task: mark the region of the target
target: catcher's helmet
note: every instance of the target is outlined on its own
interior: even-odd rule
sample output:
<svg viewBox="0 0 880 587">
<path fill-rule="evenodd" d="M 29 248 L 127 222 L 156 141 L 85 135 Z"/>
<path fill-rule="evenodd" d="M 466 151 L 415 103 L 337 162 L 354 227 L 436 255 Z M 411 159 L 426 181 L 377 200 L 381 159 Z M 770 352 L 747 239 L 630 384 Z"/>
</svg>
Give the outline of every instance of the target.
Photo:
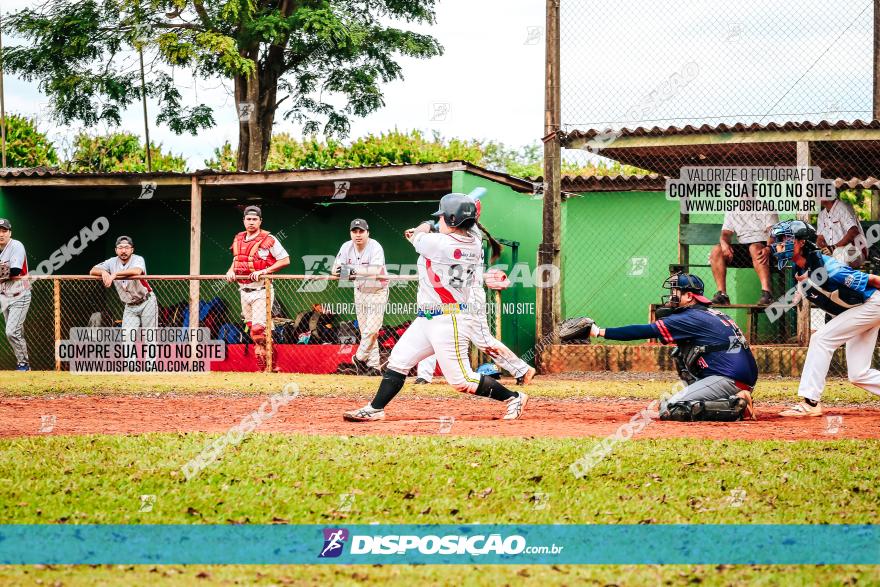
<svg viewBox="0 0 880 587">
<path fill-rule="evenodd" d="M 778 251 L 775 245 L 772 248 L 772 253 L 777 261 L 777 265 L 780 270 L 788 266 L 793 256 L 794 240 L 804 240 L 815 248 L 816 234 L 815 229 L 809 224 L 800 220 L 788 220 L 777 223 L 771 227 L 771 235 L 776 243 L 784 243 L 784 250 Z"/>
<path fill-rule="evenodd" d="M 473 225 L 477 218 L 477 207 L 475 201 L 470 196 L 460 193 L 449 193 L 441 198 L 438 211 L 431 215 L 435 217 L 442 217 L 447 225 L 451 227 L 462 227 L 467 228 Z"/>
<path fill-rule="evenodd" d="M 661 296 L 661 301 L 662 305 L 668 305 L 674 307 L 680 303 L 680 297 L 672 291 L 677 290 L 691 293 L 697 301 L 706 304 L 711 304 L 710 300 L 703 296 L 704 290 L 704 284 L 700 278 L 695 275 L 684 273 L 675 273 L 665 280 L 662 288 L 670 290 L 670 294 Z"/>
</svg>

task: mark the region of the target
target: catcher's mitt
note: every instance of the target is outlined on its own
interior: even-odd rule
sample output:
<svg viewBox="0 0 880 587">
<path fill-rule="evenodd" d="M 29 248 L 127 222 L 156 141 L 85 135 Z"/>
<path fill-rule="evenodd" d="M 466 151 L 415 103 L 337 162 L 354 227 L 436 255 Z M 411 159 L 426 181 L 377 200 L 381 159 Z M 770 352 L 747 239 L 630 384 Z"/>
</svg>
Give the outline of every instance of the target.
<svg viewBox="0 0 880 587">
<path fill-rule="evenodd" d="M 580 339 L 589 339 L 591 329 L 594 324 L 593 320 L 587 317 L 577 317 L 564 320 L 560 327 L 560 340 L 563 342 Z"/>
<path fill-rule="evenodd" d="M 10 265 L 6 262 L 0 262 L 0 281 L 10 279 Z"/>
</svg>

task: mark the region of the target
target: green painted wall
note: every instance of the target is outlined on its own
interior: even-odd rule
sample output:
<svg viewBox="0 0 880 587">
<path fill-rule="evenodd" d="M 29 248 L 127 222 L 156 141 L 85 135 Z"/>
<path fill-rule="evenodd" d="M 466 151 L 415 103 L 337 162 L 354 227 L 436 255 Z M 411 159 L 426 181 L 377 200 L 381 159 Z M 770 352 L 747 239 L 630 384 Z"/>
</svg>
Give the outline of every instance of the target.
<svg viewBox="0 0 880 587">
<path fill-rule="evenodd" d="M 537 259 L 537 252 L 541 237 L 542 210 L 543 200 L 519 193 L 507 187 L 465 172 L 453 172 L 453 191 L 468 193 L 477 187 L 485 187 L 488 193 L 483 197 L 481 222 L 494 237 L 519 242 L 517 262 L 527 264 L 530 275 L 534 275 Z M 535 318 L 536 290 L 533 286 L 515 285 L 502 293 L 502 341 L 518 354 L 524 354 L 535 345 Z M 507 265 L 509 275 L 512 270 L 512 249 L 505 246 L 497 265 Z"/>
<path fill-rule="evenodd" d="M 571 198 L 563 204 L 563 231 L 562 246 L 563 288 L 562 308 L 563 318 L 585 315 L 595 318 L 601 326 L 616 326 L 648 322 L 648 304 L 659 303 L 660 296 L 667 293 L 661 286 L 668 275 L 669 265 L 678 262 L 678 241 L 679 203 L 666 200 L 664 192 L 593 192 Z M 728 270 L 728 293 L 735 302 L 754 303 L 761 293 L 757 276 L 751 268 Z M 692 267 L 691 271 L 704 281 L 708 298 L 715 294 L 716 286 L 709 267 Z M 691 246 L 690 263 L 707 265 L 710 246 Z M 692 216 L 692 222 L 720 224 L 724 219 L 719 215 Z M 741 325 L 745 324 L 745 311 L 732 311 L 731 315 Z"/>
</svg>

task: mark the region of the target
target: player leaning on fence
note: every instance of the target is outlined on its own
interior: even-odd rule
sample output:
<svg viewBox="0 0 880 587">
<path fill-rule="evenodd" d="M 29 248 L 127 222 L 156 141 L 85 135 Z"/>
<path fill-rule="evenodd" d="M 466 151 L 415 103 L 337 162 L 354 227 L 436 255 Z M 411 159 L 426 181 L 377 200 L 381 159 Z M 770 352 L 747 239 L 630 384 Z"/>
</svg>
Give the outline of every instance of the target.
<svg viewBox="0 0 880 587">
<path fill-rule="evenodd" d="M 388 281 L 375 279 L 355 279 L 354 284 L 354 295 L 356 315 L 361 337 L 360 344 L 352 360 L 359 374 L 372 375 L 381 375 L 378 335 L 383 323 L 384 312 L 389 296 Z M 379 242 L 370 237 L 368 222 L 363 219 L 354 219 L 350 225 L 350 240 L 343 243 L 336 257 L 332 272 L 340 277 L 340 286 L 351 278 L 386 274 L 384 250 Z"/>
<path fill-rule="evenodd" d="M 0 309 L 5 321 L 5 333 L 17 360 L 16 371 L 30 371 L 26 342 L 22 331 L 31 300 L 30 281 L 21 279 L 15 280 L 11 278 L 27 275 L 28 271 L 25 247 L 21 242 L 12 238 L 12 226 L 9 220 L 0 218 Z"/>
<path fill-rule="evenodd" d="M 147 280 L 135 278 L 147 274 L 144 257 L 134 254 L 133 240 L 127 236 L 117 237 L 115 248 L 116 256 L 94 266 L 89 273 L 93 276 L 100 276 L 105 287 L 115 286 L 120 299 L 125 306 L 122 321 L 122 328 L 154 328 L 158 326 L 158 305 L 156 297 Z"/>
<path fill-rule="evenodd" d="M 243 319 L 247 326 L 255 346 L 255 353 L 258 370 L 265 370 L 267 366 L 266 357 L 266 330 L 267 320 L 265 283 L 261 280 L 265 275 L 277 272 L 290 264 L 289 254 L 273 235 L 261 229 L 262 213 L 259 207 L 252 205 L 245 208 L 243 221 L 245 230 L 236 235 L 230 248 L 233 255 L 233 261 L 226 275 L 227 281 L 237 281 L 239 285 Z"/>
<path fill-rule="evenodd" d="M 660 419 L 685 421 L 700 420 L 735 421 L 753 416 L 751 392 L 757 380 L 758 375 L 756 362 L 740 329 L 728 315 L 710 307 L 711 303 L 703 294 L 704 284 L 697 276 L 679 272 L 669 277 L 662 286 L 671 292 L 662 299 L 663 305 L 657 312 L 658 320 L 649 324 L 640 324 L 614 328 L 601 328 L 594 324 L 590 324 L 590 335 L 622 341 L 656 338 L 665 344 L 677 344 L 672 354 L 680 377 L 688 386 L 660 404 Z"/>
</svg>

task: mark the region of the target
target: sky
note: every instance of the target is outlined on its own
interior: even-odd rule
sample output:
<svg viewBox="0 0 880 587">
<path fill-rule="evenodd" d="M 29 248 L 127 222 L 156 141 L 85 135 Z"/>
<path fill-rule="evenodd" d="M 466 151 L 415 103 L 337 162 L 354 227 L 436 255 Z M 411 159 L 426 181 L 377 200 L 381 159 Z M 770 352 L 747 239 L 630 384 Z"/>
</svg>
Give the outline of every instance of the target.
<svg viewBox="0 0 880 587">
<path fill-rule="evenodd" d="M 850 0 L 781 0 L 759 3 L 749 0 L 709 0 L 698 3 L 676 0 L 650 4 L 639 0 L 619 0 L 613 6 L 593 0 L 562 2 L 562 38 L 563 120 L 566 128 L 609 128 L 716 123 L 871 118 L 871 2 Z M 545 1 L 541 0 L 439 0 L 436 25 L 411 28 L 434 35 L 445 48 L 444 56 L 428 60 L 401 59 L 405 80 L 384 85 L 386 107 L 352 123 L 351 138 L 390 129 L 436 131 L 447 137 L 491 139 L 516 147 L 537 142 L 543 134 Z M 151 139 L 185 156 L 191 169 L 198 169 L 225 139 L 237 144 L 237 121 L 229 85 L 217 80 L 196 80 L 178 69 L 174 77 L 186 100 L 205 102 L 215 108 L 216 127 L 197 136 L 176 135 L 164 127 L 151 124 Z M 6 76 L 6 111 L 33 115 L 62 148 L 77 129 L 52 127 L 44 111 L 46 100 L 34 85 Z M 142 115 L 139 103 L 125 113 L 122 128 L 143 135 Z M 33 0 L 1 0 L 3 13 L 38 4 Z M 298 126 L 279 119 L 274 131 L 301 134 Z"/>
</svg>

